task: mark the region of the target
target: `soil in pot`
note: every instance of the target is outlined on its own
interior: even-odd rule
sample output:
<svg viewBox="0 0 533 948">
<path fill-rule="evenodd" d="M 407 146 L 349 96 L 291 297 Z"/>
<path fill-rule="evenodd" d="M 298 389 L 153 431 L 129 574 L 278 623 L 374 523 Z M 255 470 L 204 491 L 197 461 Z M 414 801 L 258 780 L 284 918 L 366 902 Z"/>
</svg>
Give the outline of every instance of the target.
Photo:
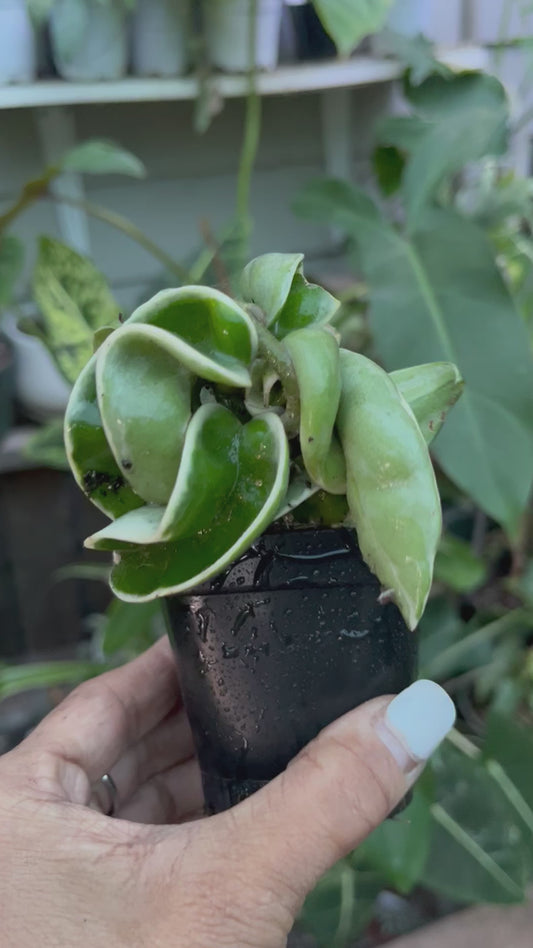
<svg viewBox="0 0 533 948">
<path fill-rule="evenodd" d="M 400 691 L 412 681 L 416 672 L 416 642 L 395 605 L 379 603 L 380 585 L 363 561 L 353 532 L 346 529 L 269 531 L 223 575 L 186 596 L 166 599 L 171 634 L 176 651 L 182 691 L 192 727 L 203 778 L 207 811 L 220 812 L 249 795 L 282 771 L 299 750 L 331 721 L 374 696 Z"/>
<path fill-rule="evenodd" d="M 0 441 L 11 425 L 13 420 L 14 369 L 14 363 L 11 349 L 6 341 L 0 335 Z"/>
</svg>

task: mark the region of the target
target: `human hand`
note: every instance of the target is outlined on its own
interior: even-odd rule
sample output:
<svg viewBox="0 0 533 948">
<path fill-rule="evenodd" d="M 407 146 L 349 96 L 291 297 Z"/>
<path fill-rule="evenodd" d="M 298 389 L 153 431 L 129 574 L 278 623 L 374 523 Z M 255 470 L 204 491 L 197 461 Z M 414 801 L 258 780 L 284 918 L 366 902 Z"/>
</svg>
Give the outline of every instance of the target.
<svg viewBox="0 0 533 948">
<path fill-rule="evenodd" d="M 0 911 L 2 948 L 73 948 L 259 948 L 282 948 L 306 894 L 329 867 L 360 843 L 396 806 L 421 770 L 424 762 L 453 724 L 453 705 L 439 686 L 420 681 L 394 700 L 379 697 L 330 725 L 268 786 L 226 813 L 203 819 L 201 781 L 187 718 L 179 700 L 172 655 L 165 640 L 133 662 L 80 686 L 14 750 L 0 759 Z M 114 819 L 94 809 L 94 786 L 109 771 L 119 793 Z"/>
</svg>

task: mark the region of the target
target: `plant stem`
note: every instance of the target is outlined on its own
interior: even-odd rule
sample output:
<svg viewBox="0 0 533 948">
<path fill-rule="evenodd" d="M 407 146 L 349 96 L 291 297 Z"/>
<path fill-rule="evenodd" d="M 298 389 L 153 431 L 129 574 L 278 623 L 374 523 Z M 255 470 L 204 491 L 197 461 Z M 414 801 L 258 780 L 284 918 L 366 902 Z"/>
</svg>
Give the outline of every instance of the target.
<svg viewBox="0 0 533 948">
<path fill-rule="evenodd" d="M 299 389 L 292 361 L 287 350 L 264 325 L 254 313 L 254 307 L 248 307 L 248 311 L 254 320 L 258 335 L 259 346 L 258 352 L 272 368 L 280 378 L 286 397 L 286 404 L 285 411 L 281 419 L 284 425 L 286 432 L 289 437 L 296 435 L 299 429 L 300 407 Z"/>
<path fill-rule="evenodd" d="M 16 218 L 33 204 L 44 197 L 48 196 L 48 187 L 51 181 L 56 177 L 59 172 L 57 167 L 53 166 L 45 170 L 41 176 L 26 183 L 14 202 L 0 217 L 0 233 L 6 229 Z"/>
<path fill-rule="evenodd" d="M 238 172 L 237 183 L 236 216 L 247 238 L 251 228 L 250 202 L 251 179 L 258 149 L 261 130 L 261 98 L 257 92 L 256 75 L 256 37 L 257 15 L 257 0 L 248 0 L 249 6 L 248 55 L 249 70 L 248 77 L 248 91 L 246 102 L 245 127 Z"/>
<path fill-rule="evenodd" d="M 182 283 L 190 283 L 190 275 L 187 269 L 178 263 L 151 239 L 145 235 L 143 231 L 128 219 L 117 213 L 85 200 L 72 198 L 64 195 L 48 195 L 54 200 L 82 210 L 91 216 L 106 223 L 112 227 L 120 231 L 142 247 L 163 265 L 167 271 L 177 278 Z"/>
</svg>

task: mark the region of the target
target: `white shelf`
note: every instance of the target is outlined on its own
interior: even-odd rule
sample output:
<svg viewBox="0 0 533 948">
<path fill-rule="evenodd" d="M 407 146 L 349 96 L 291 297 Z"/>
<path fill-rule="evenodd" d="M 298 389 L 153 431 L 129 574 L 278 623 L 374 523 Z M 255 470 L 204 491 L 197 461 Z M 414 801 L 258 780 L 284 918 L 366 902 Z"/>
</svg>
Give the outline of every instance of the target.
<svg viewBox="0 0 533 948">
<path fill-rule="evenodd" d="M 107 103 L 192 100 L 197 96 L 197 81 L 195 77 L 168 79 L 150 79 L 130 77 L 118 81 L 77 83 L 60 80 L 41 80 L 25 85 L 0 85 L 0 109 Z M 259 74 L 257 84 L 262 95 L 277 95 L 361 86 L 394 80 L 400 76 L 403 67 L 394 60 L 363 56 L 346 60 L 320 61 L 281 67 L 273 72 Z M 452 49 L 439 50 L 439 58 L 453 69 L 479 69 L 488 66 L 487 50 L 477 46 L 462 46 Z M 222 98 L 233 98 L 245 96 L 248 86 L 247 77 L 240 75 L 216 75 L 212 82 Z"/>
</svg>

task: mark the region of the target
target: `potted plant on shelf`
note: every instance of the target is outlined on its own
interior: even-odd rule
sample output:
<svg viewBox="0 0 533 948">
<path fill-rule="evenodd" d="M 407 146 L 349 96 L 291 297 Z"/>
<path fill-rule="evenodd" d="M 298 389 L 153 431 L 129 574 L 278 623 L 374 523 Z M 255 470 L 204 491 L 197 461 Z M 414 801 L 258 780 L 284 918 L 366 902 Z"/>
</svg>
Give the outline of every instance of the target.
<svg viewBox="0 0 533 948">
<path fill-rule="evenodd" d="M 35 78 L 37 61 L 36 42 L 35 34 L 25 0 L 0 0 L 0 85 L 8 83 L 25 83 L 30 82 Z"/>
<path fill-rule="evenodd" d="M 86 541 L 88 548 L 113 551 L 112 587 L 118 598 L 136 603 L 164 597 L 202 772 L 207 806 L 212 812 L 230 805 L 281 771 L 293 755 L 328 722 L 367 698 L 404 688 L 416 673 L 415 629 L 430 589 L 433 561 L 441 529 L 440 504 L 427 444 L 462 389 L 455 366 L 443 363 L 404 370 L 392 376 L 361 355 L 341 349 L 328 323 L 339 304 L 327 291 L 304 280 L 301 254 L 268 254 L 251 262 L 243 272 L 240 302 L 202 285 L 162 291 L 134 312 L 123 325 L 98 332 L 99 348 L 75 383 L 65 418 L 66 451 L 78 485 L 113 521 Z"/>
<path fill-rule="evenodd" d="M 190 0 L 138 0 L 132 19 L 132 69 L 135 74 L 146 76 L 178 76 L 186 72 L 189 59 L 190 20 L 192 13 Z"/>
<path fill-rule="evenodd" d="M 264 70 L 274 70 L 278 62 L 279 45 L 283 0 L 204 0 L 203 13 L 206 45 L 210 61 L 215 66 L 225 71 L 245 72 L 252 67 Z"/>
<path fill-rule="evenodd" d="M 128 53 L 126 17 L 134 5 L 135 0 L 26 0 L 37 23 L 49 20 L 50 37 L 54 62 L 59 75 L 70 81 L 91 81 L 120 79 L 127 70 Z"/>
</svg>

